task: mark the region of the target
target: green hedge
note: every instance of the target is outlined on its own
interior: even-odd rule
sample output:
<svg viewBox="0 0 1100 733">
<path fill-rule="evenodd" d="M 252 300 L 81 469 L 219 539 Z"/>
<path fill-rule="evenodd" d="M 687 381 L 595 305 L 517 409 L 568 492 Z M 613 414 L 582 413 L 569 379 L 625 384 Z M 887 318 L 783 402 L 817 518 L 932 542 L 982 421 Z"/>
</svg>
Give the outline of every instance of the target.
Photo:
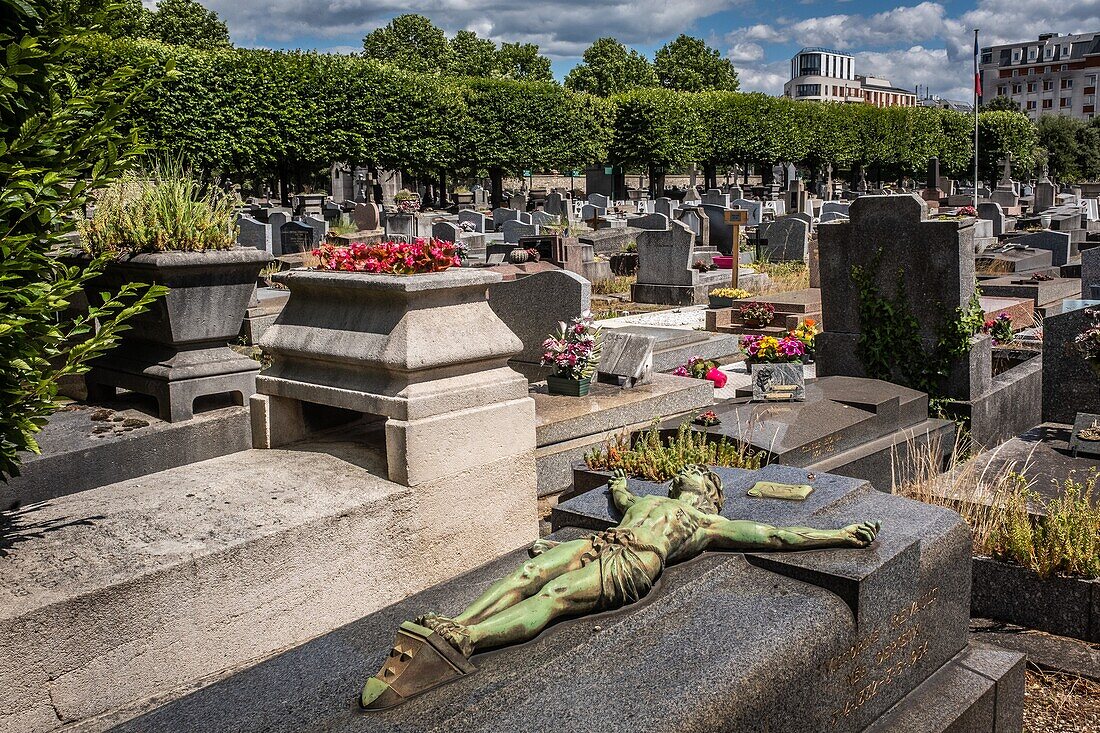
<svg viewBox="0 0 1100 733">
<path fill-rule="evenodd" d="M 103 39 L 72 64 L 84 84 L 94 84 L 118 67 L 138 65 L 143 59 L 173 60 L 180 74 L 128 112 L 157 150 L 185 155 L 202 169 L 225 172 L 237 180 L 280 179 L 295 183 L 324 171 L 333 160 L 398 167 L 435 176 L 439 171 L 517 173 L 525 169 L 576 169 L 592 163 L 612 162 L 630 167 L 672 169 L 695 162 L 711 168 L 747 163 L 768 164 L 789 160 L 819 167 L 830 162 L 838 171 L 862 164 L 886 179 L 907 175 L 922 178 L 928 157 L 939 156 L 944 174 L 965 176 L 972 164 L 972 116 L 946 110 L 807 103 L 764 95 L 729 92 L 686 93 L 662 89 L 641 89 L 606 99 L 570 91 L 555 83 L 489 79 L 457 79 L 411 73 L 356 56 L 242 49 L 197 50 L 148 41 Z M 1032 165 L 1036 129 L 1021 113 L 985 112 L 981 115 L 982 165 L 988 173 L 1006 151 L 1025 169 Z"/>
</svg>

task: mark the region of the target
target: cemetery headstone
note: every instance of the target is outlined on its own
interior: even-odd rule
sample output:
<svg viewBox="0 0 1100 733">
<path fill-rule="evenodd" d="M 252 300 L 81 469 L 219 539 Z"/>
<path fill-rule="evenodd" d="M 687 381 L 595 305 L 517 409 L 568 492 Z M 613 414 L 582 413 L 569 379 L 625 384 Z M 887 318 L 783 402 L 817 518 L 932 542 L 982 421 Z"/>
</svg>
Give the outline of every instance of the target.
<svg viewBox="0 0 1100 733">
<path fill-rule="evenodd" d="M 357 203 L 351 213 L 353 221 L 358 231 L 377 231 L 380 227 L 381 217 L 379 208 L 377 204 L 373 202 L 367 202 L 365 203 Z"/>
<path fill-rule="evenodd" d="M 252 247 L 270 253 L 272 252 L 272 238 L 270 226 L 250 216 L 241 216 L 236 220 L 239 231 L 238 242 L 242 247 Z"/>
<path fill-rule="evenodd" d="M 515 209 L 502 207 L 492 210 L 492 217 L 494 231 L 502 231 L 503 224 L 507 221 L 518 221 L 520 212 Z"/>
<path fill-rule="evenodd" d="M 282 225 L 280 229 L 281 254 L 308 252 L 314 248 L 315 238 L 315 232 L 314 228 L 300 221 L 291 221 Z"/>
<path fill-rule="evenodd" d="M 501 230 L 504 235 L 504 243 L 518 243 L 521 237 L 536 235 L 540 232 L 538 225 L 524 223 L 517 220 L 508 220 L 503 223 Z"/>
<path fill-rule="evenodd" d="M 761 237 L 767 240 L 766 256 L 771 261 L 807 260 L 808 255 L 808 247 L 810 227 L 809 223 L 800 218 L 790 217 L 785 217 L 774 222 L 761 225 Z"/>
<path fill-rule="evenodd" d="M 470 231 L 478 233 L 485 233 L 491 229 L 488 218 L 480 212 L 472 210 L 465 209 L 459 211 L 458 220 L 460 225 L 468 223 L 473 227 Z"/>
<path fill-rule="evenodd" d="M 460 242 L 462 230 L 458 225 L 450 221 L 439 221 L 432 224 L 432 238 L 450 242 Z"/>
<path fill-rule="evenodd" d="M 665 197 L 658 197 L 654 203 L 654 209 L 655 213 L 659 213 L 664 215 L 670 219 L 673 217 L 673 212 L 677 207 L 676 202 L 669 198 Z"/>
<path fill-rule="evenodd" d="M 979 202 L 977 209 L 978 218 L 992 221 L 993 229 L 992 235 L 997 238 L 1005 232 L 1005 216 L 1001 205 L 994 202 Z"/>
<path fill-rule="evenodd" d="M 639 229 L 663 231 L 669 229 L 670 220 L 666 215 L 659 213 L 654 213 L 641 216 L 634 217 L 627 219 L 627 226 Z"/>
<path fill-rule="evenodd" d="M 602 209 L 606 211 L 610 207 L 611 202 L 608 196 L 597 193 L 592 193 L 587 196 L 588 203 L 594 206 Z"/>
<path fill-rule="evenodd" d="M 762 220 L 763 207 L 762 202 L 745 199 L 736 199 L 731 202 L 732 208 L 738 208 L 743 209 L 749 212 L 748 226 L 756 226 L 760 224 Z"/>
<path fill-rule="evenodd" d="M 298 220 L 314 229 L 314 233 L 313 242 L 318 243 L 323 242 L 328 232 L 328 222 L 321 217 L 310 215 L 302 215 Z"/>
</svg>

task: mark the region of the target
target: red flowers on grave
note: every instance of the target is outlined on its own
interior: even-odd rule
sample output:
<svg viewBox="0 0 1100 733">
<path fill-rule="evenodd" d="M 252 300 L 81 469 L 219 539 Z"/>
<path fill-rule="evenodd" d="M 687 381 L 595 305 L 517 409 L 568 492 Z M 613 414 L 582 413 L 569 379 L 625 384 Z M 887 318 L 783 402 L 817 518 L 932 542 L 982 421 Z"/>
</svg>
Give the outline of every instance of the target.
<svg viewBox="0 0 1100 733">
<path fill-rule="evenodd" d="M 337 246 L 325 243 L 311 253 L 319 259 L 318 269 L 336 271 L 407 275 L 445 271 L 451 267 L 460 267 L 459 251 L 454 243 L 436 239 L 418 238 L 411 242 L 391 241 L 372 243 L 356 243 L 346 246 Z"/>
<path fill-rule="evenodd" d="M 704 359 L 700 357 L 693 357 L 686 363 L 676 368 L 673 373 L 676 376 L 689 377 L 711 381 L 716 389 L 724 388 L 728 380 L 728 375 L 720 370 L 716 361 Z"/>
<path fill-rule="evenodd" d="M 982 331 L 991 335 L 993 344 L 997 346 L 1011 344 L 1015 338 L 1011 318 L 1008 313 L 1002 312 L 997 315 L 995 319 L 987 320 L 982 327 Z"/>
</svg>

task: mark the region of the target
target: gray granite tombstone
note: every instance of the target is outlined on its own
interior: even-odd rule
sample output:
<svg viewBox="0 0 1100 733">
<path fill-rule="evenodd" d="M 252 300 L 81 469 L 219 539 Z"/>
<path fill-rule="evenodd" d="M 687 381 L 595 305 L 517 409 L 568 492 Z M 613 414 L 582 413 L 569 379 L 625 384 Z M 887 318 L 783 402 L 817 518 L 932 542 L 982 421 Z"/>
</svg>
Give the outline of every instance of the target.
<svg viewBox="0 0 1100 733">
<path fill-rule="evenodd" d="M 328 223 L 323 217 L 308 215 L 299 216 L 299 221 L 313 228 L 314 232 L 313 242 L 317 244 L 324 242 L 328 232 Z"/>
<path fill-rule="evenodd" d="M 272 236 L 270 226 L 250 216 L 239 216 L 237 220 L 238 232 L 238 244 L 243 247 L 252 247 L 270 253 L 272 252 Z"/>
<path fill-rule="evenodd" d="M 284 254 L 282 247 L 281 234 L 281 230 L 284 225 L 290 221 L 290 215 L 283 210 L 269 210 L 267 213 L 267 222 L 271 232 L 272 242 L 272 254 L 277 256 Z"/>
<path fill-rule="evenodd" d="M 511 195 L 509 199 L 509 207 L 518 211 L 526 211 L 527 207 L 527 195 L 522 192 L 518 192 Z"/>
<path fill-rule="evenodd" d="M 539 381 L 553 370 L 540 366 L 543 340 L 557 333 L 559 322 L 569 322 L 590 310 L 591 283 L 575 273 L 564 270 L 551 270 L 536 273 L 511 281 L 495 283 L 489 286 L 489 305 L 496 314 L 523 343 L 523 350 L 509 361 L 510 365 L 531 381 Z"/>
<path fill-rule="evenodd" d="M 472 231 L 478 233 L 485 233 L 491 229 L 490 220 L 483 213 L 473 210 L 465 209 L 459 211 L 458 218 L 459 224 L 470 223 L 473 227 Z"/>
<path fill-rule="evenodd" d="M 1033 213 L 1040 213 L 1054 206 L 1056 193 L 1054 184 L 1045 178 L 1037 183 L 1034 193 Z"/>
<path fill-rule="evenodd" d="M 695 235 L 683 222 L 673 222 L 667 231 L 642 230 L 637 235 L 639 262 L 637 281 L 631 288 L 632 298 L 635 302 L 675 305 L 691 305 L 705 302 L 710 289 L 729 282 L 729 271 L 715 271 L 703 273 L 693 268 L 697 255 L 695 244 Z"/>
<path fill-rule="evenodd" d="M 1042 421 L 1073 424 L 1077 412 L 1100 413 L 1100 381 L 1092 368 L 1076 348 L 1074 341 L 1079 334 L 1098 323 L 1098 316 L 1092 312 L 1100 308 L 1100 301 L 1092 300 L 1064 301 L 1056 313 L 1047 313 L 1043 325 Z"/>
<path fill-rule="evenodd" d="M 586 222 L 598 217 L 606 216 L 606 209 L 592 204 L 586 204 L 581 207 L 581 219 Z"/>
<path fill-rule="evenodd" d="M 387 212 L 385 218 L 385 231 L 387 236 L 398 236 L 407 238 L 410 240 L 421 236 L 420 231 L 420 220 L 418 216 L 414 214 L 404 214 L 393 212 Z"/>
<path fill-rule="evenodd" d="M 639 229 L 664 231 L 668 229 L 670 224 L 669 216 L 659 213 L 653 213 L 627 219 L 627 226 Z"/>
<path fill-rule="evenodd" d="M 501 226 L 507 221 L 518 221 L 520 212 L 515 209 L 509 208 L 497 208 L 492 211 L 493 231 L 502 231 Z"/>
<path fill-rule="evenodd" d="M 818 229 L 822 308 L 822 319 L 828 330 L 817 339 L 817 375 L 868 376 L 860 357 L 859 339 L 865 324 L 861 324 L 859 288 L 852 278 L 853 268 L 861 268 L 886 298 L 903 297 L 919 328 L 919 337 L 925 349 L 932 349 L 940 341 L 942 324 L 960 309 L 966 311 L 974 293 L 976 276 L 973 237 L 973 220 L 928 220 L 928 204 L 913 194 L 890 196 L 861 196 L 849 207 L 850 221 L 822 226 Z M 989 337 L 976 337 L 969 353 L 951 360 L 949 376 L 942 380 L 942 392 L 953 399 L 969 400 L 987 392 L 993 379 Z M 905 365 L 898 364 L 890 366 L 900 374 Z"/>
<path fill-rule="evenodd" d="M 733 233 L 732 227 L 727 220 L 727 213 L 733 210 L 709 204 L 703 204 L 699 207 L 704 212 L 707 218 L 706 224 L 709 229 L 709 244 L 724 255 L 731 255 L 734 250 Z"/>
<path fill-rule="evenodd" d="M 749 212 L 748 221 L 748 226 L 757 226 L 762 222 L 763 206 L 761 202 L 741 198 L 743 199 L 736 199 L 731 202 L 732 207 L 736 209 L 743 209 Z"/>
<path fill-rule="evenodd" d="M 295 220 L 283 224 L 280 229 L 281 254 L 287 254 L 309 252 L 314 248 L 316 242 L 315 237 L 315 229 L 306 223 Z"/>
<path fill-rule="evenodd" d="M 539 225 L 529 224 L 514 220 L 510 220 L 504 222 L 501 228 L 504 238 L 504 243 L 518 243 L 521 237 L 537 235 L 539 232 Z"/>
<path fill-rule="evenodd" d="M 676 202 L 669 198 L 665 197 L 658 197 L 654 203 L 654 209 L 655 213 L 663 214 L 670 219 L 673 217 L 673 212 L 678 206 Z"/>
<path fill-rule="evenodd" d="M 992 221 L 993 225 L 993 230 L 992 234 L 995 238 L 1001 236 L 1005 231 L 1005 217 L 1002 206 L 998 203 L 994 202 L 980 202 L 977 207 L 977 211 L 979 218 Z"/>
<path fill-rule="evenodd" d="M 556 225 L 559 221 L 559 217 L 545 211 L 535 211 L 528 214 L 530 220 L 528 223 L 539 225 Z"/>
<path fill-rule="evenodd" d="M 460 242 L 462 238 L 461 236 L 462 230 L 458 225 L 451 221 L 439 221 L 432 224 L 432 238 L 448 242 Z"/>
<path fill-rule="evenodd" d="M 610 206 L 611 202 L 608 196 L 597 193 L 592 193 L 587 196 L 588 203 L 606 211 Z"/>
<path fill-rule="evenodd" d="M 570 200 L 565 197 L 560 193 L 556 192 L 551 192 L 547 197 L 543 207 L 545 212 L 554 216 L 568 216 L 570 212 Z"/>
<path fill-rule="evenodd" d="M 800 218 L 792 217 L 785 217 L 774 222 L 761 225 L 761 238 L 767 240 L 766 256 L 770 261 L 806 260 L 808 256 L 808 248 L 810 225 Z"/>
<path fill-rule="evenodd" d="M 1091 298 L 1092 286 L 1100 285 L 1100 246 L 1081 251 L 1081 298 L 1086 299 Z"/>
<path fill-rule="evenodd" d="M 1071 236 L 1068 232 L 1045 230 L 1036 232 L 1032 232 L 1013 237 L 1007 241 L 1009 245 L 1017 245 L 1034 249 L 1051 251 L 1051 266 L 1061 266 L 1066 264 L 1073 254 Z"/>
<path fill-rule="evenodd" d="M 702 204 L 717 206 L 727 208 L 731 207 L 730 201 L 731 201 L 730 195 L 724 193 L 718 189 L 710 189 L 702 196 Z"/>
</svg>

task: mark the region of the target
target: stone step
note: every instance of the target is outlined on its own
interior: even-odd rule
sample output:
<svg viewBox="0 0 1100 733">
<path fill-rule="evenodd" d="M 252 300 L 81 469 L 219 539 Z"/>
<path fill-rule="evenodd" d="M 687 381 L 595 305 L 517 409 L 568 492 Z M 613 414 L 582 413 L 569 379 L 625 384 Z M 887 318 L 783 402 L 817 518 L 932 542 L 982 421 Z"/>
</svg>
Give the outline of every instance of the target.
<svg viewBox="0 0 1100 733">
<path fill-rule="evenodd" d="M 214 673 L 252 663 L 326 632 L 533 539 L 537 532 L 529 498 L 509 489 L 516 470 L 514 457 L 412 489 L 387 481 L 384 452 L 367 444 L 370 437 L 346 434 L 276 450 L 250 450 L 33 504 L 6 515 L 5 551 L 0 578 L 0 732 L 45 732 L 154 696 L 170 697 Z M 468 500 L 471 485 L 493 485 L 476 503 Z M 453 542 L 477 548 L 476 552 L 453 552 Z"/>
</svg>

